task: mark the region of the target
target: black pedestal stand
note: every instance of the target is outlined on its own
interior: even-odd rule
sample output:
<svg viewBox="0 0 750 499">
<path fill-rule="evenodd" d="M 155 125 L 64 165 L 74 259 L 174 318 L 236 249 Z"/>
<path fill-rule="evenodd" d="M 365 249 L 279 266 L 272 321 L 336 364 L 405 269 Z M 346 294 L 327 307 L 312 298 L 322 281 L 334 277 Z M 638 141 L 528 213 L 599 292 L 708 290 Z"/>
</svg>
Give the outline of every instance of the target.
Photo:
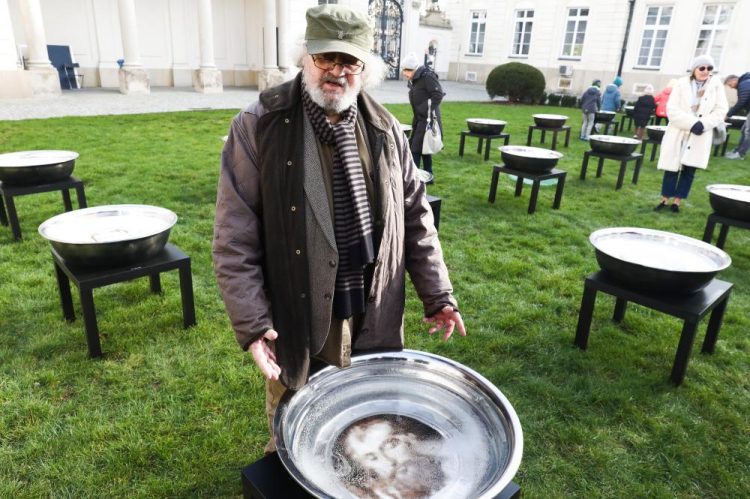
<svg viewBox="0 0 750 499">
<path fill-rule="evenodd" d="M 727 217 L 712 213 L 708 218 L 703 237 L 703 242 L 711 243 L 715 227 L 717 223 L 721 225 L 720 231 L 716 246 L 723 250 L 730 227 L 731 226 L 737 227 L 750 230 L 750 222 Z"/>
<path fill-rule="evenodd" d="M 580 179 L 585 180 L 589 159 L 592 156 L 599 158 L 596 177 L 601 177 L 604 160 L 609 159 L 621 162 L 616 188 L 617 191 L 622 187 L 628 162 L 636 161 L 632 182 L 633 184 L 637 184 L 638 179 L 643 157 L 643 154 L 634 153 L 628 156 L 620 156 L 601 153 L 590 150 L 585 152 L 581 170 Z"/>
<path fill-rule="evenodd" d="M 545 136 L 547 132 L 553 133 L 552 150 L 556 150 L 558 132 L 565 132 L 566 136 L 564 146 L 566 149 L 569 145 L 570 133 L 571 127 L 566 125 L 558 128 L 548 127 L 543 127 L 535 125 L 531 125 L 529 128 L 527 140 L 527 146 L 531 146 L 532 139 L 534 130 L 541 130 L 541 139 L 540 143 L 544 144 L 545 140 Z"/>
<path fill-rule="evenodd" d="M 515 195 L 516 197 L 520 196 L 523 188 L 523 180 L 526 178 L 533 180 L 532 190 L 528 210 L 528 214 L 534 214 L 541 181 L 554 178 L 558 179 L 553 209 L 559 209 L 563 192 L 565 180 L 567 172 L 562 170 L 554 169 L 549 172 L 543 173 L 532 173 L 512 169 L 501 164 L 494 166 L 493 171 L 488 200 L 489 203 L 494 203 L 496 195 L 498 181 L 500 173 L 504 173 L 517 176 Z"/>
<path fill-rule="evenodd" d="M 491 142 L 494 139 L 504 139 L 504 145 L 509 145 L 510 133 L 503 133 L 492 135 L 487 135 L 479 134 L 468 131 L 462 131 L 461 135 L 459 152 L 459 156 L 463 156 L 464 152 L 465 140 L 466 136 L 478 138 L 477 154 L 481 154 L 482 150 L 483 142 L 486 139 L 486 143 L 484 157 L 484 161 L 490 160 Z"/>
<path fill-rule="evenodd" d="M 650 162 L 654 162 L 658 148 L 661 143 L 661 139 L 655 140 L 648 138 L 643 138 L 641 148 L 640 154 L 644 155 L 648 144 L 652 144 L 652 148 L 650 158 Z"/>
<path fill-rule="evenodd" d="M 670 379 L 674 385 L 678 386 L 683 382 L 698 324 L 707 314 L 711 313 L 702 349 L 703 353 L 711 354 L 714 350 L 721 326 L 727 302 L 732 289 L 732 284 L 715 278 L 706 288 L 694 294 L 684 295 L 665 293 L 647 293 L 627 287 L 608 277 L 605 273 L 599 271 L 586 277 L 579 319 L 574 343 L 582 350 L 586 350 L 597 292 L 601 291 L 617 298 L 613 318 L 616 323 L 620 323 L 624 318 L 628 301 L 647 307 L 683 320 L 684 322 Z"/>
</svg>

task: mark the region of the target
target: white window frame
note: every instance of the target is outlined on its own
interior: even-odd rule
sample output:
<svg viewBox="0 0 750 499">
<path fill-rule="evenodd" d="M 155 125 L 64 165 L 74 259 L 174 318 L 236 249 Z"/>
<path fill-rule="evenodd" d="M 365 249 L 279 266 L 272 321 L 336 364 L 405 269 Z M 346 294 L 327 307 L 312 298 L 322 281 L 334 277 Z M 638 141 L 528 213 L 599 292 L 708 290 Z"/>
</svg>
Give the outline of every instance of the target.
<svg viewBox="0 0 750 499">
<path fill-rule="evenodd" d="M 655 69 L 659 69 L 664 58 L 665 50 L 674 11 L 674 5 L 646 5 L 646 15 L 642 32 L 640 45 L 636 57 L 635 68 Z M 664 38 L 664 43 L 658 65 L 653 63 L 654 53 L 656 47 L 657 33 L 661 31 L 666 31 Z M 645 64 L 640 63 L 641 53 L 645 47 L 646 31 L 652 31 L 652 35 L 648 49 L 648 56 Z M 657 9 L 656 22 L 654 25 L 647 24 L 650 9 Z M 669 15 L 669 23 L 665 25 L 661 23 L 665 8 L 671 9 Z"/>
<path fill-rule="evenodd" d="M 721 10 L 727 8 L 732 9 L 733 14 L 736 4 L 716 3 L 707 3 L 704 7 L 701 17 L 701 23 L 699 27 L 694 46 L 695 47 L 694 56 L 705 54 L 711 55 L 714 47 L 715 36 L 717 31 L 724 31 L 729 30 L 731 23 L 732 15 L 727 16 L 729 21 L 725 24 L 721 25 L 717 24 L 720 17 Z M 714 23 L 709 25 L 702 24 L 708 7 L 717 7 L 717 12 Z M 698 43 L 701 39 L 701 31 L 710 30 L 709 42 L 705 50 L 699 53 L 698 48 Z M 721 62 L 721 57 L 726 46 L 726 42 L 721 48 L 719 54 L 713 57 L 716 65 L 715 70 L 717 70 Z"/>
<path fill-rule="evenodd" d="M 470 22 L 468 50 L 467 55 L 483 55 L 483 51 L 485 43 L 487 12 L 486 10 L 474 10 L 470 12 Z M 480 27 L 484 27 L 484 29 L 480 34 Z M 474 29 L 476 25 L 476 32 Z M 476 39 L 474 36 L 476 34 Z"/>
<path fill-rule="evenodd" d="M 520 58 L 528 58 L 529 56 L 534 19 L 534 9 L 520 9 L 515 11 L 513 35 L 511 46 L 511 57 Z M 524 41 L 527 34 L 529 38 L 528 43 Z M 523 53 L 523 46 L 526 46 L 526 53 Z"/>
<path fill-rule="evenodd" d="M 590 7 L 568 7 L 567 9 L 563 35 L 560 59 L 577 60 L 581 60 L 583 53 L 583 47 L 585 43 L 585 35 L 588 28 L 591 10 Z M 566 44 L 565 41 L 567 34 L 567 26 L 570 21 L 575 21 L 575 25 L 571 42 L 571 54 L 565 54 L 565 48 Z M 579 26 L 582 21 L 586 22 L 585 28 L 583 31 L 583 39 L 581 43 L 581 52 L 579 55 L 575 55 L 576 38 L 579 33 Z M 586 10 L 586 15 L 581 15 L 581 10 Z M 577 11 L 575 15 L 570 14 L 573 10 Z"/>
</svg>

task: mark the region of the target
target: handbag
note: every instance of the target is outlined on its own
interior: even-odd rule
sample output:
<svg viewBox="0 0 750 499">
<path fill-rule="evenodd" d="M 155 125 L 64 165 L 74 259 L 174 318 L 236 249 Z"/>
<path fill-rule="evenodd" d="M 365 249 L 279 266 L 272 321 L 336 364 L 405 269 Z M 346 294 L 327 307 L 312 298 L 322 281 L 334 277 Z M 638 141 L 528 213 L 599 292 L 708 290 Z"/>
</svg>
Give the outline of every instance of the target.
<svg viewBox="0 0 750 499">
<path fill-rule="evenodd" d="M 724 144 L 727 138 L 726 124 L 724 122 L 720 122 L 713 130 L 712 144 L 713 146 Z"/>
<path fill-rule="evenodd" d="M 428 115 L 424 138 L 422 146 L 422 155 L 432 155 L 437 153 L 444 148 L 442 137 L 439 125 L 435 116 L 433 115 L 431 107 L 431 99 L 428 99 Z"/>
</svg>

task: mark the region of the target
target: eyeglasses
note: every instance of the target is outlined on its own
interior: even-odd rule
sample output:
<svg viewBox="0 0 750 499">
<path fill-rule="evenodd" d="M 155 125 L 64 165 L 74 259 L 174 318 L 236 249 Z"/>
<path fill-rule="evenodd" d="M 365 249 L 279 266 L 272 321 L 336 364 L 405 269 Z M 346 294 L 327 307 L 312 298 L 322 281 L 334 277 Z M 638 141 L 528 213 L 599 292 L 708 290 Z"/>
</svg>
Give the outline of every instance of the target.
<svg viewBox="0 0 750 499">
<path fill-rule="evenodd" d="M 714 67 L 712 66 L 702 66 L 698 67 L 698 70 L 702 72 L 707 71 L 713 71 Z"/>
<path fill-rule="evenodd" d="M 362 62 L 355 59 L 357 62 L 338 63 L 325 57 L 320 56 L 316 57 L 311 55 L 315 66 L 320 69 L 327 71 L 333 71 L 336 66 L 341 66 L 343 74 L 356 75 L 361 74 L 365 67 L 365 63 Z"/>
</svg>

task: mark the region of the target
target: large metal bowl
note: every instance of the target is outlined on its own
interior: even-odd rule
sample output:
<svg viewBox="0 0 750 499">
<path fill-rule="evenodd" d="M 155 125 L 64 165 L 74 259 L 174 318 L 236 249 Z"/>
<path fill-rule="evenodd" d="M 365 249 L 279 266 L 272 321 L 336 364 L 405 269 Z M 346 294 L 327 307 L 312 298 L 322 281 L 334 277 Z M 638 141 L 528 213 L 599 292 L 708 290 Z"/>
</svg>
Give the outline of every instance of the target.
<svg viewBox="0 0 750 499">
<path fill-rule="evenodd" d="M 387 497 L 475 498 L 487 499 L 496 497 L 511 481 L 521 462 L 523 447 L 522 429 L 515 411 L 504 395 L 486 379 L 471 369 L 448 359 L 427 353 L 405 350 L 400 352 L 371 354 L 353 357 L 351 367 L 341 369 L 330 366 L 313 375 L 306 386 L 296 392 L 287 391 L 281 399 L 274 417 L 274 436 L 279 458 L 294 479 L 311 494 L 318 498 Z"/>
<path fill-rule="evenodd" d="M 488 119 L 471 118 L 473 119 L 466 119 L 467 124 L 470 132 L 477 134 L 488 135 L 495 135 L 500 134 L 508 122 L 500 120 Z"/>
<path fill-rule="evenodd" d="M 720 215 L 731 218 L 746 221 L 750 221 L 750 186 L 723 184 L 713 184 L 706 187 L 709 194 L 709 201 L 714 211 Z"/>
<path fill-rule="evenodd" d="M 624 106 L 624 110 L 627 117 L 633 117 L 634 115 L 634 106 Z"/>
<path fill-rule="evenodd" d="M 402 131 L 408 136 L 412 130 L 412 125 L 408 124 L 399 123 L 399 125 Z"/>
<path fill-rule="evenodd" d="M 49 241 L 60 256 L 73 265 L 97 267 L 119 266 L 147 259 L 159 253 L 167 243 L 171 229 L 177 220 L 176 214 L 165 208 L 143 205 L 108 205 L 76 210 L 58 215 L 49 219 L 40 225 L 39 233 Z"/>
<path fill-rule="evenodd" d="M 617 156 L 630 156 L 637 148 L 641 144 L 641 140 L 636 139 L 606 135 L 591 135 L 589 142 L 592 150 L 600 153 L 616 155 Z"/>
<path fill-rule="evenodd" d="M 599 111 L 595 113 L 595 122 L 606 123 L 611 122 L 615 118 L 616 114 L 615 112 L 607 111 Z"/>
<path fill-rule="evenodd" d="M 501 156 L 505 166 L 517 170 L 538 173 L 542 173 L 551 171 L 563 157 L 562 153 L 541 148 L 522 146 L 514 146 L 510 145 L 500 147 Z"/>
<path fill-rule="evenodd" d="M 418 179 L 424 183 L 426 183 L 430 182 L 434 180 L 434 176 L 433 173 L 428 172 L 425 170 L 421 169 L 417 169 L 416 175 Z"/>
<path fill-rule="evenodd" d="M 0 156 L 0 181 L 13 185 L 39 185 L 63 180 L 69 177 L 72 173 L 79 154 L 71 151 L 49 150 L 40 150 L 38 151 L 26 151 L 2 154 Z"/>
<path fill-rule="evenodd" d="M 646 131 L 649 139 L 656 141 L 661 141 L 668 126 L 656 125 L 651 125 L 646 127 Z"/>
<path fill-rule="evenodd" d="M 696 239 L 668 232 L 639 228 L 618 227 L 598 230 L 590 235 L 589 240 L 596 250 L 597 261 L 604 272 L 624 284 L 644 291 L 683 294 L 694 293 L 702 289 L 711 282 L 717 273 L 731 265 L 731 258 L 723 251 L 709 244 Z"/>
<path fill-rule="evenodd" d="M 747 117 L 743 116 L 736 116 L 736 115 L 730 117 L 726 119 L 727 123 L 728 123 L 734 127 L 740 128 L 746 123 Z"/>
<path fill-rule="evenodd" d="M 564 115 L 546 114 L 534 114 L 533 117 L 535 124 L 540 127 L 553 128 L 559 128 L 563 126 L 568 118 L 569 117 Z"/>
</svg>

